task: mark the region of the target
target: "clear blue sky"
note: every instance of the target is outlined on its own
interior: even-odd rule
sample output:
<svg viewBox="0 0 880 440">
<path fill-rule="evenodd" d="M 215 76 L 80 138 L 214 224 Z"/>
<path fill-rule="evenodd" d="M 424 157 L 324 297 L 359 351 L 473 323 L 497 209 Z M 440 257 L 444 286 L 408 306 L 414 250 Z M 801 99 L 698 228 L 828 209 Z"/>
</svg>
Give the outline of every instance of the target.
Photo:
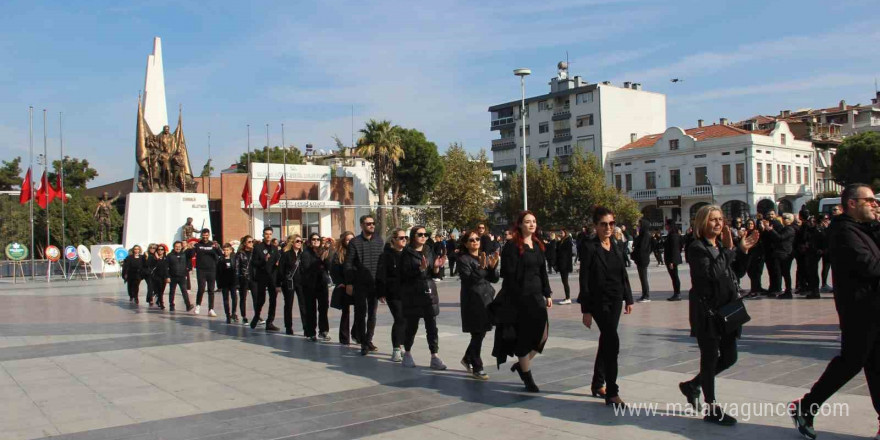
<svg viewBox="0 0 880 440">
<path fill-rule="evenodd" d="M 692 128 L 700 117 L 710 122 L 724 116 L 736 121 L 758 113 L 774 114 L 783 109 L 835 106 L 840 101 L 868 103 L 874 92 L 874 77 L 880 77 L 880 29 L 876 25 L 878 1 L 635 1 L 371 2 L 237 1 L 187 2 L 154 0 L 147 2 L 65 2 L 18 1 L 4 3 L 0 45 L 0 159 L 27 154 L 27 106 L 50 110 L 50 155 L 58 155 L 58 112 L 64 112 L 66 154 L 89 159 L 100 173 L 97 184 L 132 177 L 137 93 L 143 86 L 146 59 L 154 36 L 162 37 L 169 119 L 175 121 L 177 104 L 182 104 L 192 166 L 199 171 L 207 158 L 207 135 L 211 132 L 213 157 L 219 171 L 246 149 L 246 124 L 252 125 L 252 146 L 265 144 L 265 123 L 270 123 L 271 144 L 280 144 L 280 124 L 284 122 L 287 144 L 330 147 L 334 133 L 349 141 L 353 105 L 355 130 L 371 117 L 422 130 L 442 149 L 457 140 L 473 153 L 488 146 L 497 133 L 490 132 L 488 106 L 518 98 L 519 84 L 511 69 L 528 66 L 534 73 L 527 81 L 527 94 L 545 93 L 558 61 L 569 53 L 572 73 L 590 81 L 641 82 L 645 89 L 668 94 L 668 124 Z M 42 122 L 39 113 L 35 125 L 37 144 L 42 150 Z M 684 82 L 672 85 L 670 78 L 683 78 Z"/>
</svg>

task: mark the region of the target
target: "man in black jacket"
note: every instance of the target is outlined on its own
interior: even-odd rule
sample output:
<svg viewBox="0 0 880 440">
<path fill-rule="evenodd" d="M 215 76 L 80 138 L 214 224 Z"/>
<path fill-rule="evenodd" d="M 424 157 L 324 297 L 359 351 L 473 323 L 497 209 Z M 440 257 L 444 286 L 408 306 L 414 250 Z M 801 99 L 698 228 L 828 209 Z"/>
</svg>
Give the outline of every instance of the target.
<svg viewBox="0 0 880 440">
<path fill-rule="evenodd" d="M 681 252 L 681 236 L 676 225 L 670 219 L 665 222 L 668 234 L 664 243 L 664 259 L 667 269 L 672 281 L 673 291 L 673 295 L 666 300 L 671 301 L 681 301 L 680 288 L 680 280 L 678 272 L 678 266 L 682 263 Z"/>
<path fill-rule="evenodd" d="M 652 236 L 649 229 L 650 224 L 644 217 L 640 222 L 638 234 L 634 241 L 633 247 L 632 258 L 636 264 L 642 290 L 642 294 L 638 302 L 643 303 L 650 302 L 650 290 L 648 282 L 648 275 L 647 271 L 650 263 L 650 258 L 652 251 Z"/>
<path fill-rule="evenodd" d="M 446 241 L 445 240 L 446 252 L 450 273 L 450 277 L 456 276 L 456 266 L 458 254 L 458 245 L 454 234 L 450 234 Z"/>
<path fill-rule="evenodd" d="M 850 184 L 843 191 L 840 198 L 845 212 L 831 221 L 829 242 L 833 252 L 832 273 L 835 305 L 839 316 L 841 332 L 841 352 L 828 365 L 824 373 L 803 398 L 790 404 L 789 410 L 799 432 L 807 438 L 814 439 L 813 419 L 823 403 L 863 369 L 875 410 L 880 416 L 880 320 L 876 319 L 880 311 L 880 247 L 870 225 L 878 220 L 876 211 L 878 203 L 870 187 L 860 184 Z"/>
<path fill-rule="evenodd" d="M 279 250 L 272 243 L 273 228 L 266 226 L 263 231 L 263 240 L 255 245 L 252 256 L 252 264 L 255 270 L 255 276 L 257 284 L 257 289 L 252 295 L 254 310 L 254 316 L 250 324 L 252 330 L 259 324 L 261 310 L 265 302 L 268 293 L 269 307 L 267 314 L 266 325 L 266 332 L 276 332 L 280 330 L 273 322 L 275 315 L 277 299 L 276 283 L 277 265 L 279 258 Z"/>
<path fill-rule="evenodd" d="M 174 300 L 176 287 L 179 287 L 184 300 L 187 311 L 192 311 L 194 307 L 191 303 L 188 294 L 186 279 L 189 270 L 188 266 L 192 255 L 188 252 L 184 251 L 184 245 L 182 241 L 176 241 L 173 245 L 173 250 L 167 255 L 170 284 L 169 285 L 169 298 L 170 306 L 169 311 L 175 311 L 175 305 Z"/>
<path fill-rule="evenodd" d="M 793 254 L 793 249 L 794 239 L 796 232 L 789 222 L 793 220 L 793 215 L 786 213 L 785 225 L 780 221 L 779 217 L 775 217 L 772 221 L 764 224 L 770 243 L 771 252 L 769 257 L 768 268 L 771 276 L 770 283 L 770 295 L 774 295 L 780 299 L 792 299 L 790 271 Z M 783 278 L 786 281 L 784 293 L 782 285 Z"/>
<path fill-rule="evenodd" d="M 200 306 L 207 286 L 209 309 L 209 316 L 216 317 L 214 310 L 214 297 L 216 277 L 216 267 L 218 262 L 223 255 L 220 246 L 215 242 L 210 240 L 210 230 L 206 228 L 201 230 L 201 240 L 193 245 L 193 251 L 196 257 L 197 283 L 197 294 L 195 308 L 195 314 L 200 314 Z"/>
<path fill-rule="evenodd" d="M 375 327 L 378 302 L 375 292 L 375 283 L 379 259 L 384 249 L 384 243 L 381 237 L 375 233 L 375 219 L 371 216 L 365 215 L 360 218 L 362 233 L 350 241 L 348 251 L 344 265 L 344 272 L 346 288 L 346 293 L 354 298 L 355 307 L 354 326 L 356 328 L 357 338 L 361 345 L 361 355 L 366 355 L 370 352 L 378 349 L 372 342 Z"/>
</svg>

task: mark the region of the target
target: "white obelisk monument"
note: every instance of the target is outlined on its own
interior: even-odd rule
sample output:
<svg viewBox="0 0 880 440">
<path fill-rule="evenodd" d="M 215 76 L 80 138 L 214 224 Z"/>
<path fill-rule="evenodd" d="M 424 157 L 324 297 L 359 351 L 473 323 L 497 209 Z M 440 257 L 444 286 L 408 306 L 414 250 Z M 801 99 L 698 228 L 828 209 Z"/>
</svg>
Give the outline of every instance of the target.
<svg viewBox="0 0 880 440">
<path fill-rule="evenodd" d="M 166 244 L 170 248 L 174 241 L 192 238 L 182 236 L 182 226 L 188 217 L 194 218 L 193 224 L 197 230 L 204 228 L 212 229 L 209 212 L 207 194 L 174 192 L 137 192 L 138 167 L 136 163 L 132 191 L 126 198 L 125 222 L 123 232 L 123 242 L 126 250 L 137 244 L 146 250 L 148 243 Z M 143 97 L 141 102 L 144 121 L 152 134 L 160 133 L 168 123 L 161 39 L 155 36 L 152 54 L 147 57 L 147 63 Z"/>
</svg>

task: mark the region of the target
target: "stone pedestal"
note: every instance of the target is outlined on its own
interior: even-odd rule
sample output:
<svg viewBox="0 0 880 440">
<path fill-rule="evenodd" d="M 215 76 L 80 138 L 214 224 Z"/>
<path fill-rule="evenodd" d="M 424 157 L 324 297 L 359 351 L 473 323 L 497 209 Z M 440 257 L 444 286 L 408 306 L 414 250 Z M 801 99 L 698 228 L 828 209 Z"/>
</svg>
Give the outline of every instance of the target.
<svg viewBox="0 0 880 440">
<path fill-rule="evenodd" d="M 193 218 L 193 224 L 197 232 L 203 228 L 211 229 L 213 234 L 209 213 L 207 195 L 199 193 L 140 193 L 134 192 L 127 195 L 123 236 L 123 244 L 127 250 L 136 244 L 141 246 L 146 253 L 148 243 L 166 244 L 170 251 L 175 240 L 184 240 L 190 237 L 182 237 L 182 228 L 188 217 Z"/>
</svg>

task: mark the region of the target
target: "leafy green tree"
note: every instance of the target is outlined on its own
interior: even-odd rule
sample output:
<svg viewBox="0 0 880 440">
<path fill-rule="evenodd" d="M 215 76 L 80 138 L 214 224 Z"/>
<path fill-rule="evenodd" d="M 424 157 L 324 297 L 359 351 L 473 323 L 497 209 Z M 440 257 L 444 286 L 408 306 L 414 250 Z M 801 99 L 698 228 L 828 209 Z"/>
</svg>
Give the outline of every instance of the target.
<svg viewBox="0 0 880 440">
<path fill-rule="evenodd" d="M 427 140 L 423 133 L 415 129 L 405 129 L 401 128 L 398 133 L 403 154 L 394 170 L 392 181 L 392 193 L 396 195 L 395 205 L 399 202 L 406 205 L 416 205 L 423 204 L 428 198 L 432 190 L 443 174 L 443 162 L 440 157 L 436 144 Z"/>
<path fill-rule="evenodd" d="M 560 206 L 562 202 L 561 197 L 565 188 L 565 184 L 560 174 L 555 168 L 545 164 L 538 164 L 533 161 L 528 161 L 527 169 L 528 183 L 528 207 L 535 215 L 539 226 L 543 229 L 547 229 L 562 221 Z M 523 208 L 522 185 L 522 172 L 510 175 L 505 183 L 507 191 L 503 201 L 505 217 L 511 222 Z"/>
<path fill-rule="evenodd" d="M 210 177 L 213 171 L 214 171 L 214 167 L 212 165 L 212 159 L 208 159 L 208 160 L 204 166 L 200 175 L 200 177 Z"/>
<path fill-rule="evenodd" d="M 383 237 L 385 234 L 385 197 L 388 188 L 386 184 L 388 177 L 393 175 L 395 167 L 404 156 L 403 150 L 400 143 L 399 129 L 386 120 L 378 121 L 371 119 L 366 123 L 364 128 L 359 131 L 363 135 L 358 141 L 355 150 L 356 154 L 371 161 L 373 165 L 374 180 L 379 203 L 376 221 L 376 229 Z"/>
<path fill-rule="evenodd" d="M 442 158 L 444 170 L 442 177 L 434 188 L 429 198 L 431 203 L 443 206 L 445 226 L 448 231 L 454 228 L 461 230 L 472 228 L 476 223 L 486 219 L 486 211 L 494 205 L 498 189 L 495 183 L 485 150 L 481 150 L 477 156 L 470 157 L 458 143 L 452 143 Z"/>
<path fill-rule="evenodd" d="M 833 176 L 838 183 L 844 186 L 851 183 L 862 183 L 870 185 L 874 191 L 880 191 L 880 134 L 873 132 L 866 132 L 845 138 L 838 148 L 831 168 Z"/>
<path fill-rule="evenodd" d="M 2 161 L 2 166 L 0 166 L 0 190 L 7 191 L 19 188 L 22 181 L 23 180 L 22 171 L 20 167 L 21 161 L 21 157 L 17 157 L 9 161 Z"/>
<path fill-rule="evenodd" d="M 285 163 L 285 153 L 286 155 L 286 164 L 304 164 L 303 154 L 296 146 L 290 146 L 286 150 L 278 145 L 268 149 L 268 163 Z M 255 163 L 267 163 L 267 149 L 258 149 L 252 150 L 250 156 L 250 162 Z M 245 152 L 240 155 L 236 168 L 239 173 L 248 173 L 248 153 Z"/>
<path fill-rule="evenodd" d="M 64 183 L 65 191 L 69 192 L 73 189 L 85 189 L 88 183 L 94 179 L 99 175 L 96 169 L 92 168 L 87 159 L 78 159 L 65 156 L 64 161 Z M 62 160 L 55 160 L 53 163 L 54 172 L 50 172 L 48 177 L 50 182 L 54 185 L 57 180 L 56 176 L 61 170 Z M 34 179 L 39 179 L 40 175 L 35 175 Z"/>
</svg>

